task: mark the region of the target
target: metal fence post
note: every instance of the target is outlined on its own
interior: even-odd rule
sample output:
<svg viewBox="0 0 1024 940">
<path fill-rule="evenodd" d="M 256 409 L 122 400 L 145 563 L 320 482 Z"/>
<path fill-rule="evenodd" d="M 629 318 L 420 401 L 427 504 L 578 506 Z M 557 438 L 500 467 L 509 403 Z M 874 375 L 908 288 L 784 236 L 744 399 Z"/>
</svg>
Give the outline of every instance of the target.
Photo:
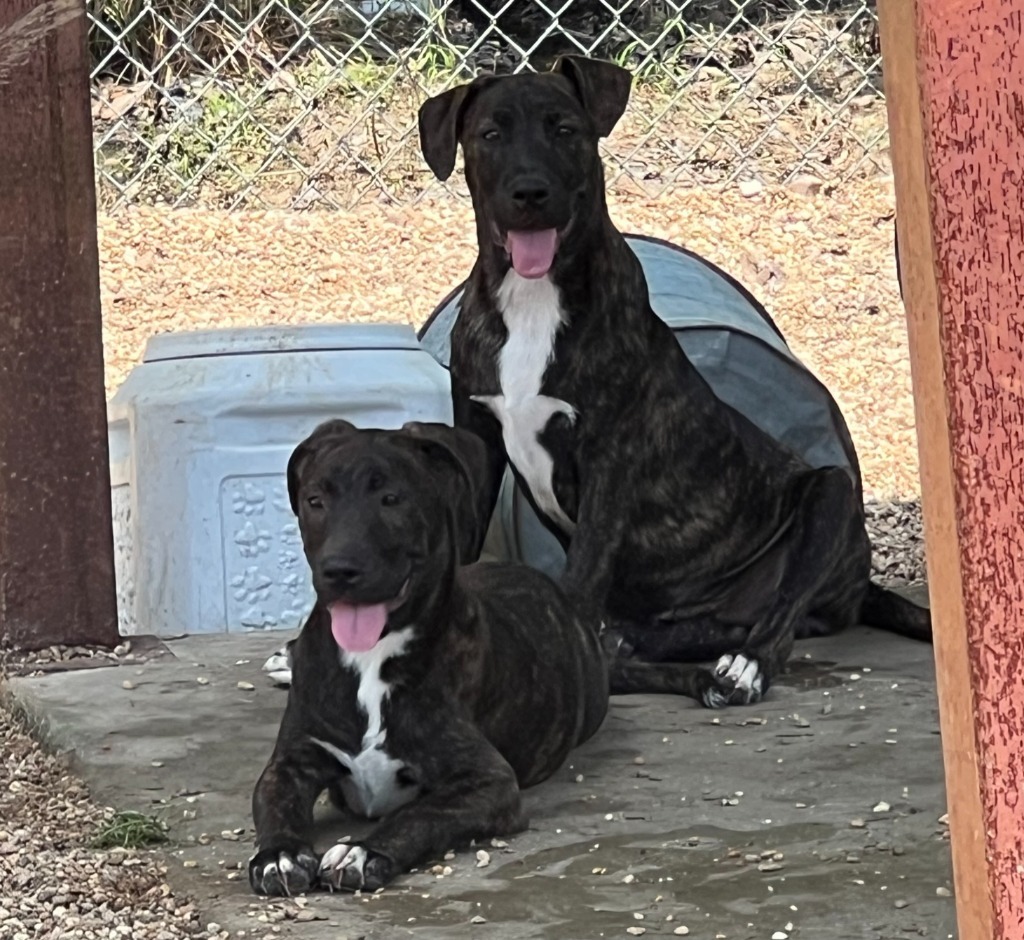
<svg viewBox="0 0 1024 940">
<path fill-rule="evenodd" d="M 114 645 L 118 642 L 104 384 L 96 218 L 84 0 L 1 0 L 0 11 L 0 271 L 0 641 L 29 650 L 57 643 Z"/>
</svg>

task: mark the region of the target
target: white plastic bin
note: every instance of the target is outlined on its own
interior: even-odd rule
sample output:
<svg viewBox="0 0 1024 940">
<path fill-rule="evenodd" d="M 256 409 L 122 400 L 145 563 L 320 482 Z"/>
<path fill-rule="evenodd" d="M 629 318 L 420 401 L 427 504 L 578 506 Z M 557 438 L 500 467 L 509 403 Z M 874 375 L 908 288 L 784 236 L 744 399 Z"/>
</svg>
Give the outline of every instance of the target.
<svg viewBox="0 0 1024 940">
<path fill-rule="evenodd" d="M 143 360 L 113 397 L 108 408 L 119 625 L 122 635 L 143 633 L 161 636 L 298 628 L 313 604 L 312 590 L 286 488 L 286 463 L 295 446 L 323 420 L 340 417 L 366 427 L 398 427 L 409 420 L 452 422 L 449 375 L 419 344 L 410 326 L 353 324 L 248 328 L 159 335 L 148 341 Z"/>
</svg>

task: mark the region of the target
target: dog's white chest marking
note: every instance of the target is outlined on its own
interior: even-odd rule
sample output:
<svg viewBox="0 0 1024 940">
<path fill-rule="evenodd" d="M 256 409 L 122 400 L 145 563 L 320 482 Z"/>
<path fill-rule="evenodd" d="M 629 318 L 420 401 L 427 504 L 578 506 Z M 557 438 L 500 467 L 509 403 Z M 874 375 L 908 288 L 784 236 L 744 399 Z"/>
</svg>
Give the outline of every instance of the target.
<svg viewBox="0 0 1024 940">
<path fill-rule="evenodd" d="M 381 668 L 386 661 L 401 654 L 410 640 L 413 630 L 411 626 L 383 637 L 372 650 L 364 653 L 340 652 L 342 665 L 355 670 L 359 677 L 357 701 L 368 722 L 358 754 L 349 753 L 328 742 L 315 738 L 311 739 L 338 760 L 349 771 L 342 779 L 340 785 L 347 804 L 353 811 L 372 818 L 388 814 L 416 797 L 418 788 L 399 783 L 398 775 L 405 765 L 389 755 L 386 748 L 386 727 L 383 717 L 383 705 L 392 688 L 380 678 Z"/>
<path fill-rule="evenodd" d="M 574 420 L 576 412 L 571 405 L 558 399 L 540 394 L 544 374 L 553 356 L 556 334 L 564 319 L 558 289 L 547 276 L 537 279 L 525 279 L 511 269 L 497 291 L 497 302 L 508 332 L 508 337 L 500 353 L 498 370 L 501 395 L 474 397 L 488 405 L 502 425 L 504 444 L 510 460 L 526 482 L 537 505 L 566 532 L 571 533 L 575 527 L 558 503 L 553 491 L 553 459 L 537 438 L 554 415 L 561 413 Z"/>
</svg>

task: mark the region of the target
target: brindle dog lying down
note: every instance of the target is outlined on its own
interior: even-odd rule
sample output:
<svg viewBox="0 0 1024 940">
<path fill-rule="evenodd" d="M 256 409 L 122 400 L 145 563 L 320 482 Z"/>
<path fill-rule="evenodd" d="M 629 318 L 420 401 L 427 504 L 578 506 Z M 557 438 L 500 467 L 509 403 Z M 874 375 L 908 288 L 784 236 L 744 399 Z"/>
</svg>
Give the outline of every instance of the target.
<svg viewBox="0 0 1024 940">
<path fill-rule="evenodd" d="M 493 498 L 474 489 L 487 458 L 483 443 L 471 433 L 439 425 L 419 425 L 397 431 L 359 430 L 343 420 L 322 424 L 292 455 L 287 472 L 289 496 L 299 525 L 318 600 L 292 649 L 294 677 L 276 745 L 252 797 L 258 849 L 247 867 L 252 890 L 263 895 L 293 895 L 315 887 L 374 890 L 425 858 L 458 845 L 524 829 L 520 791 L 551 776 L 574 747 L 598 731 L 608 707 L 608 674 L 595 623 L 582 622 L 551 579 L 526 566 L 480 563 L 460 568 L 459 555 L 477 553 L 486 522 L 478 507 Z M 326 788 L 353 813 L 381 821 L 364 841 L 331 846 L 322 856 L 313 849 L 313 803 Z"/>
</svg>

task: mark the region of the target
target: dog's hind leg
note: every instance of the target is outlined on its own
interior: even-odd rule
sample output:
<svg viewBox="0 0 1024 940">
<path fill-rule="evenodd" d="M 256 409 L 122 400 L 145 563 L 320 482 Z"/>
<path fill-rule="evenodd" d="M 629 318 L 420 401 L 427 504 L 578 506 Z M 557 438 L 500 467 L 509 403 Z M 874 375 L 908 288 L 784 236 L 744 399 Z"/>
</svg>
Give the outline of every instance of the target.
<svg viewBox="0 0 1024 940">
<path fill-rule="evenodd" d="M 795 515 L 779 580 L 767 610 L 757 620 L 740 650 L 723 655 L 703 680 L 701 699 L 708 708 L 760 701 L 775 675 L 782 670 L 791 652 L 799 623 L 812 613 L 820 616 L 823 596 L 828 595 L 829 620 L 843 619 L 833 625 L 837 629 L 855 622 L 870 569 L 870 547 L 860 521 L 854 482 L 842 468 L 826 467 L 802 476 L 795 494 Z"/>
<path fill-rule="evenodd" d="M 384 818 L 371 835 L 356 844 L 338 844 L 323 855 L 320 874 L 321 882 L 332 888 L 374 891 L 422 860 L 473 840 L 511 834 L 526 827 L 515 771 L 473 724 L 452 717 L 446 727 L 431 735 L 420 729 L 422 750 L 414 762 L 421 776 L 423 795 Z"/>
</svg>

